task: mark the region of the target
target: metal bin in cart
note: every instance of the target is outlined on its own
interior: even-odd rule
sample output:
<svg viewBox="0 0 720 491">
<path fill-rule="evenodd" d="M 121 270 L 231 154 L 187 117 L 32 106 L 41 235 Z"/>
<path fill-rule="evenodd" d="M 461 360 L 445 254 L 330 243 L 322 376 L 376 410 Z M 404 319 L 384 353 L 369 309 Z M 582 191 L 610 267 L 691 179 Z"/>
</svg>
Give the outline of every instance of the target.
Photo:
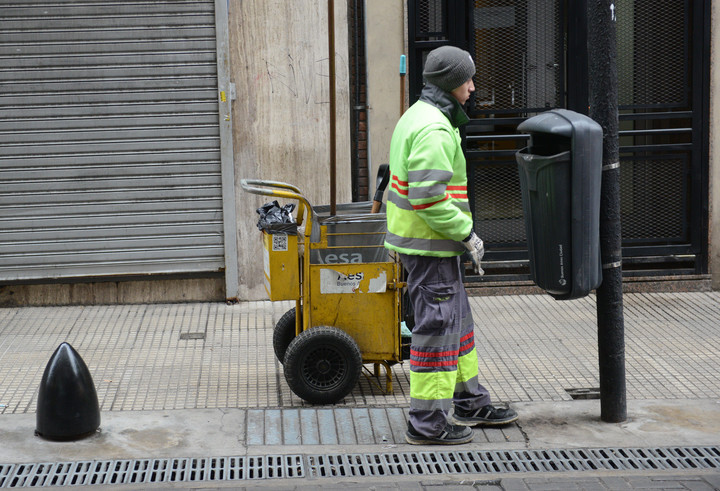
<svg viewBox="0 0 720 491">
<path fill-rule="evenodd" d="M 273 335 L 273 346 L 276 356 L 283 365 L 286 381 L 295 394 L 308 402 L 316 404 L 332 404 L 341 400 L 353 390 L 364 368 L 373 378 L 379 378 L 381 365 L 386 371 L 385 392 L 392 392 L 391 365 L 403 361 L 403 338 L 400 333 L 403 318 L 402 295 L 405 286 L 402 265 L 393 253 L 384 248 L 385 213 L 370 213 L 371 203 L 337 204 L 336 213 L 331 216 L 327 206 L 312 206 L 297 187 L 281 182 L 243 179 L 240 184 L 246 192 L 298 202 L 295 225 L 283 232 L 263 231 L 263 252 L 265 284 L 270 300 L 295 300 L 296 306 L 284 314 L 276 324 Z M 374 365 L 373 371 L 365 369 L 366 364 Z"/>
</svg>

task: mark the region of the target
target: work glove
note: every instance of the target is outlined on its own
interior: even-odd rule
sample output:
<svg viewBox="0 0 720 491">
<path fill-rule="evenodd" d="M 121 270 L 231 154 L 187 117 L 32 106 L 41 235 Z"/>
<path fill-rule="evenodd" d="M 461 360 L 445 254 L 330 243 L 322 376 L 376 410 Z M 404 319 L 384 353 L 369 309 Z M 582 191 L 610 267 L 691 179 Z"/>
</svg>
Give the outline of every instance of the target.
<svg viewBox="0 0 720 491">
<path fill-rule="evenodd" d="M 479 266 L 484 255 L 484 245 L 482 239 L 481 240 L 473 230 L 468 237 L 462 241 L 463 244 L 468 251 L 474 266 L 475 274 L 484 275 L 484 270 Z"/>
</svg>

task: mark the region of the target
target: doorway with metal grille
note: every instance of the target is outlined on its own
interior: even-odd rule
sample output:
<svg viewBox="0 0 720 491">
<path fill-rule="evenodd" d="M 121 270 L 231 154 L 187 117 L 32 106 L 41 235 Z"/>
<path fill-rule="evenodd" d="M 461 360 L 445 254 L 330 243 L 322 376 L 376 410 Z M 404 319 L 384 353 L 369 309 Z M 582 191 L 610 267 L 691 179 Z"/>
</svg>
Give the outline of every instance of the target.
<svg viewBox="0 0 720 491">
<path fill-rule="evenodd" d="M 527 279 L 527 249 L 515 152 L 526 145 L 527 137 L 517 132 L 517 124 L 539 112 L 561 107 L 588 114 L 587 0 L 469 0 L 461 3 L 442 0 L 408 0 L 410 93 L 413 102 L 422 89 L 422 66 L 428 51 L 448 43 L 469 50 L 475 59 L 477 70 L 474 80 L 476 90 L 467 107 L 471 120 L 464 133 L 470 191 L 476 230 L 487 243 L 487 275 L 482 278 L 468 278 L 468 282 Z M 704 41 L 709 32 L 709 3 L 698 0 L 619 0 L 615 3 L 617 20 L 621 163 L 621 209 L 624 277 L 701 277 L 707 273 L 708 199 L 708 147 L 709 51 Z"/>
</svg>

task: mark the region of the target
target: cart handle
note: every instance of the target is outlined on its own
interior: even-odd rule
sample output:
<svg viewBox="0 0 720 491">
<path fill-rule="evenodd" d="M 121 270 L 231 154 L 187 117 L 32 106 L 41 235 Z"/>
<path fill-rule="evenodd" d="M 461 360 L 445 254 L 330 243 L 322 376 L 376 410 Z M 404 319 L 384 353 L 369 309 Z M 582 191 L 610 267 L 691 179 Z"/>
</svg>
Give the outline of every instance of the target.
<svg viewBox="0 0 720 491">
<path fill-rule="evenodd" d="M 309 237 L 311 232 L 313 208 L 307 199 L 302 194 L 298 188 L 290 184 L 283 182 L 253 179 L 241 179 L 240 183 L 242 188 L 247 192 L 259 195 L 264 195 L 278 198 L 295 200 L 299 201 L 297 219 L 298 225 L 302 225 L 302 219 L 304 215 L 304 210 L 307 210 L 308 216 L 307 224 L 305 234 Z"/>
</svg>

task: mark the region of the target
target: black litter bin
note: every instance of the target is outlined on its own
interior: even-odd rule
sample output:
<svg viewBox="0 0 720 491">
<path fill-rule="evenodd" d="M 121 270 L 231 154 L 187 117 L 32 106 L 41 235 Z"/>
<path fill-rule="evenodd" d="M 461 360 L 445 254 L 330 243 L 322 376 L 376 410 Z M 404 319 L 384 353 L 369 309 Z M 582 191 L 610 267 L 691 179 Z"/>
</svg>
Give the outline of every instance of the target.
<svg viewBox="0 0 720 491">
<path fill-rule="evenodd" d="M 519 170 L 523 207 L 530 261 L 531 277 L 536 284 L 557 299 L 572 299 L 585 296 L 602 282 L 599 234 L 599 217 L 602 159 L 602 127 L 587 116 L 569 110 L 555 109 L 532 117 L 518 126 L 518 130 L 530 134 L 530 144 L 516 154 Z"/>
</svg>

